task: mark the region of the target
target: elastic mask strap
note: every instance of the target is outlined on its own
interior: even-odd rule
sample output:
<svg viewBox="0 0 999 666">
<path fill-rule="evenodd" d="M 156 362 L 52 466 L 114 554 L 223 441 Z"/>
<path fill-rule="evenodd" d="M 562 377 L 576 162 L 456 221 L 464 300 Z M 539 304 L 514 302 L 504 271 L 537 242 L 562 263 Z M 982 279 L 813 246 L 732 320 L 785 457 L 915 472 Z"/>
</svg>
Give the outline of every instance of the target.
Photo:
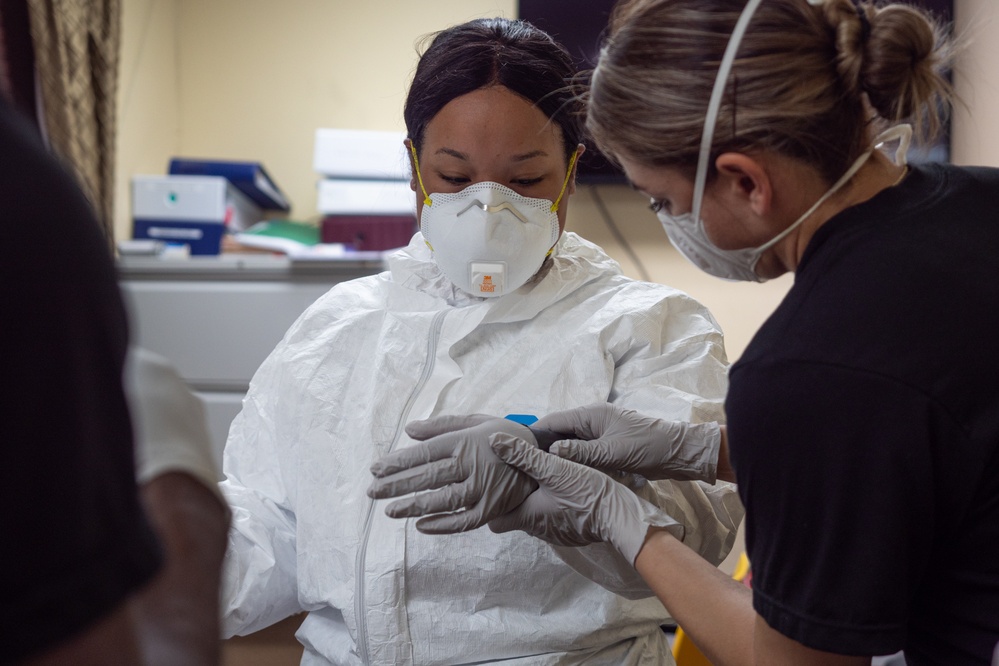
<svg viewBox="0 0 999 666">
<path fill-rule="evenodd" d="M 896 148 L 894 162 L 899 166 L 907 166 L 907 154 L 910 146 L 912 135 L 912 126 L 908 124 L 901 124 L 890 128 L 879 134 L 874 141 L 876 149 L 880 149 L 884 144 L 896 140 L 900 141 L 898 147 Z"/>
<path fill-rule="evenodd" d="M 566 190 L 572 174 L 574 166 L 577 160 L 579 153 L 575 151 L 570 159 L 566 175 L 560 193 L 550 209 L 551 213 L 557 211 L 563 196 Z M 557 240 L 555 244 L 549 249 L 545 256 L 546 258 L 550 257 L 553 253 L 557 244 Z"/>
<path fill-rule="evenodd" d="M 738 20 L 729 41 L 717 74 L 706 114 L 699 154 L 694 186 L 694 196 L 692 204 L 692 211 L 695 221 L 699 218 L 704 192 L 713 136 L 722 99 L 730 71 L 742 39 L 751 19 L 762 0 L 749 0 Z"/>
<path fill-rule="evenodd" d="M 410 139 L 410 148 L 414 161 L 414 166 L 419 184 L 425 198 L 424 201 L 424 205 L 432 206 L 432 200 L 429 196 L 424 186 L 421 175 L 417 153 L 415 149 L 415 143 Z"/>
<path fill-rule="evenodd" d="M 912 130 L 911 125 L 903 124 L 888 129 L 877 136 L 871 146 L 865 152 L 860 155 L 842 177 L 814 204 L 791 225 L 774 238 L 758 248 L 756 253 L 761 254 L 788 235 L 835 193 L 841 189 L 864 165 L 874 151 L 879 149 L 887 142 L 899 140 L 895 161 L 901 165 L 906 164 L 906 155 L 911 140 Z"/>
<path fill-rule="evenodd" d="M 550 210 L 553 212 L 557 211 L 568 184 L 573 171 L 574 166 L 578 156 L 578 150 L 575 151 L 570 159 L 566 175 L 561 189 L 556 200 L 554 202 Z"/>
<path fill-rule="evenodd" d="M 817 201 L 791 225 L 768 242 L 757 248 L 757 254 L 760 254 L 773 246 L 789 234 L 803 222 L 834 194 L 840 190 L 864 165 L 877 147 L 872 146 L 859 156 L 847 171 Z"/>
</svg>

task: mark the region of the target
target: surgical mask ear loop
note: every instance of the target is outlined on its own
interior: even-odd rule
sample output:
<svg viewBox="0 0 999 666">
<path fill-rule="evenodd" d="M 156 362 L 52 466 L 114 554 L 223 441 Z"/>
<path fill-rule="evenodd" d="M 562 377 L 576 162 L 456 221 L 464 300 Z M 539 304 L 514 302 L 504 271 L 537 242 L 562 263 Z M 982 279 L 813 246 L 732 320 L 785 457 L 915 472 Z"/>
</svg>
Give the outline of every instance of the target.
<svg viewBox="0 0 999 666">
<path fill-rule="evenodd" d="M 835 193 L 841 189 L 860 169 L 866 162 L 874 151 L 879 149 L 885 143 L 898 139 L 899 145 L 896 150 L 895 162 L 905 166 L 907 161 L 906 156 L 911 139 L 912 129 L 909 124 L 903 124 L 888 129 L 877 136 L 871 146 L 860 155 L 851 166 L 830 189 L 791 225 L 771 240 L 756 248 L 757 261 L 762 254 L 783 239 L 802 223 Z"/>
<path fill-rule="evenodd" d="M 569 163 L 565 178 L 560 191 L 550 210 L 553 212 L 557 211 L 563 196 L 567 188 L 576 161 L 579 153 L 578 151 L 574 151 Z"/>
<path fill-rule="evenodd" d="M 411 140 L 409 145 L 414 161 L 414 168 L 420 188 L 424 196 L 424 206 L 432 206 L 432 200 L 427 193 L 422 180 L 417 153 L 415 149 L 415 143 Z M 424 239 L 425 243 L 430 250 L 434 252 L 434 249 L 430 242 Z"/>
<path fill-rule="evenodd" d="M 574 166 L 577 160 L 579 153 L 576 149 L 570 159 L 565 178 L 561 189 L 556 199 L 551 207 L 550 211 L 555 212 L 557 211 L 572 175 Z M 548 251 L 545 256 L 546 258 L 552 255 L 556 246 L 554 244 Z"/>
<path fill-rule="evenodd" d="M 692 211 L 694 219 L 698 221 L 706 183 L 707 171 L 714 131 L 728 77 L 741 41 L 756 10 L 763 0 L 749 0 L 738 20 L 730 38 L 715 80 L 705 119 L 695 178 Z"/>
<path fill-rule="evenodd" d="M 415 144 L 411 139 L 409 145 L 414 161 L 414 169 L 422 192 L 424 196 L 424 205 L 432 206 L 432 200 L 429 196 L 424 186 L 421 175 L 417 153 L 415 149 Z"/>
<path fill-rule="evenodd" d="M 875 138 L 875 148 L 879 149 L 883 144 L 897 139 L 900 143 L 896 149 L 894 162 L 899 166 L 907 166 L 907 154 L 910 146 L 912 134 L 912 126 L 909 124 L 900 124 L 884 131 Z"/>
</svg>

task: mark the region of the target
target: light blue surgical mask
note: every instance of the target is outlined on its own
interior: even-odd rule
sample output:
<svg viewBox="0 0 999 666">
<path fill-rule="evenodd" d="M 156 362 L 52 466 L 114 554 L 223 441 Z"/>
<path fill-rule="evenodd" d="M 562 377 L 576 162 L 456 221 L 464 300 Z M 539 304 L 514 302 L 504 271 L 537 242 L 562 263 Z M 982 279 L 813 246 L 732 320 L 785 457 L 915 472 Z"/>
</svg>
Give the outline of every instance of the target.
<svg viewBox="0 0 999 666">
<path fill-rule="evenodd" d="M 712 141 L 723 94 L 736 53 L 752 17 L 762 0 L 750 0 L 737 22 L 724 54 L 713 88 L 706 115 L 695 175 L 692 208 L 691 212 L 674 216 L 660 208 L 656 213 L 672 244 L 692 263 L 705 272 L 724 279 L 762 282 L 767 279 L 758 275 L 755 269 L 762 255 L 798 227 L 818 208 L 849 181 L 883 143 L 900 140 L 895 161 L 903 165 L 911 137 L 911 126 L 899 125 L 880 134 L 869 148 L 859 157 L 836 183 L 792 224 L 772 239 L 757 247 L 726 250 L 719 248 L 709 239 L 700 216 L 706 184 Z"/>
</svg>

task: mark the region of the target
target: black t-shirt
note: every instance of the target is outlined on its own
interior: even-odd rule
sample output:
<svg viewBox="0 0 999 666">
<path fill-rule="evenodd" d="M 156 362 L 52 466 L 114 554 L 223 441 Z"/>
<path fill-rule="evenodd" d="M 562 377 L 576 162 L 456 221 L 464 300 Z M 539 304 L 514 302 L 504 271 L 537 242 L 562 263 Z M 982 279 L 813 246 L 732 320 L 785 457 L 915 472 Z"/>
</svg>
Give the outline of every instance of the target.
<svg viewBox="0 0 999 666">
<path fill-rule="evenodd" d="M 808 646 L 837 653 L 863 655 L 889 654 L 904 648 L 909 664 L 987 664 L 999 636 L 999 171 L 934 165 L 914 168 L 902 184 L 832 218 L 815 234 L 802 258 L 793 288 L 732 369 L 727 409 L 732 460 L 747 513 L 747 547 L 753 570 L 754 607 L 772 628 Z"/>
<path fill-rule="evenodd" d="M 0 349 L 3 356 L 0 389 L 1 492 L 4 498 L 0 515 L 0 662 L 14 661 L 57 645 L 108 613 L 154 574 L 161 561 L 158 545 L 140 507 L 134 476 L 131 427 L 120 378 L 127 344 L 126 318 L 110 254 L 91 210 L 70 176 L 49 156 L 31 128 L 0 101 Z"/>
</svg>

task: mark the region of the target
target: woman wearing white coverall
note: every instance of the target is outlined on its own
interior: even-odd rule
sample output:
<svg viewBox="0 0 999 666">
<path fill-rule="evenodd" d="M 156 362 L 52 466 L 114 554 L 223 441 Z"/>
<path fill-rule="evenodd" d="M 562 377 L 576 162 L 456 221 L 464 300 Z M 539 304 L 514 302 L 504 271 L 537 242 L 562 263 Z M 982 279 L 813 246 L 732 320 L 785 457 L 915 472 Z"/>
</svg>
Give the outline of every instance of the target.
<svg viewBox="0 0 999 666">
<path fill-rule="evenodd" d="M 587 123 L 602 151 L 618 158 L 636 188 L 648 194 L 673 244 L 699 267 L 721 278 L 761 281 L 793 270 L 794 286 L 730 371 L 728 449 L 746 509 L 746 544 L 753 570 L 752 593 L 707 565 L 668 533 L 640 519 L 649 508 L 609 476 L 576 463 L 656 477 L 669 475 L 682 425 L 644 418 L 604 405 L 546 415 L 538 426 L 569 434 L 549 455 L 505 432 L 487 435 L 502 458 L 539 481 L 539 489 L 507 516 L 483 515 L 495 532 L 520 529 L 562 545 L 607 540 L 627 554 L 683 627 L 715 664 L 870 664 L 872 656 L 904 651 L 907 664 L 989 664 L 999 637 L 999 352 L 999 288 L 995 276 L 999 231 L 999 169 L 938 164 L 905 165 L 910 128 L 896 122 L 937 120 L 938 102 L 950 92 L 942 71 L 948 46 L 941 30 L 921 12 L 907 6 L 842 0 L 639 0 L 620 7 L 591 82 Z M 900 140 L 894 160 L 877 148 L 894 139 Z M 425 484 L 409 481 L 409 490 L 440 485 L 432 474 Z"/>
<path fill-rule="evenodd" d="M 584 402 L 609 401 L 666 418 L 710 423 L 719 419 L 726 386 L 726 361 L 718 325 L 701 305 L 672 288 L 629 280 L 600 248 L 563 229 L 579 145 L 578 109 L 566 84 L 573 74 L 570 56 L 544 33 L 521 21 L 477 20 L 439 33 L 421 58 L 405 108 L 422 232 L 389 259 L 386 273 L 339 284 L 306 311 L 256 373 L 225 447 L 223 491 L 232 507 L 233 523 L 224 575 L 223 622 L 226 635 L 249 633 L 302 610 L 310 613 L 298 633 L 309 664 L 663 664 L 672 660 L 660 626 L 669 616 L 627 562 L 603 544 L 584 549 L 555 549 L 522 533 L 497 535 L 481 530 L 445 537 L 426 535 L 411 521 L 389 519 L 365 493 L 371 464 L 389 452 L 409 448 L 425 433 L 403 429 L 408 421 L 443 414 L 544 414 Z M 731 486 L 693 480 L 642 485 L 641 495 L 671 514 L 655 518 L 714 564 L 726 556 L 743 513 Z M 512 503 L 520 502 L 536 486 L 518 473 L 504 486 Z M 509 471 L 487 448 L 464 458 L 473 465 Z M 634 598 L 628 600 L 577 574 L 572 567 L 605 573 L 599 581 Z M 513 433 L 526 434 L 524 426 L 500 419 Z M 693 476 L 713 479 L 713 462 Z M 481 241 L 464 232 L 487 227 Z"/>
</svg>

